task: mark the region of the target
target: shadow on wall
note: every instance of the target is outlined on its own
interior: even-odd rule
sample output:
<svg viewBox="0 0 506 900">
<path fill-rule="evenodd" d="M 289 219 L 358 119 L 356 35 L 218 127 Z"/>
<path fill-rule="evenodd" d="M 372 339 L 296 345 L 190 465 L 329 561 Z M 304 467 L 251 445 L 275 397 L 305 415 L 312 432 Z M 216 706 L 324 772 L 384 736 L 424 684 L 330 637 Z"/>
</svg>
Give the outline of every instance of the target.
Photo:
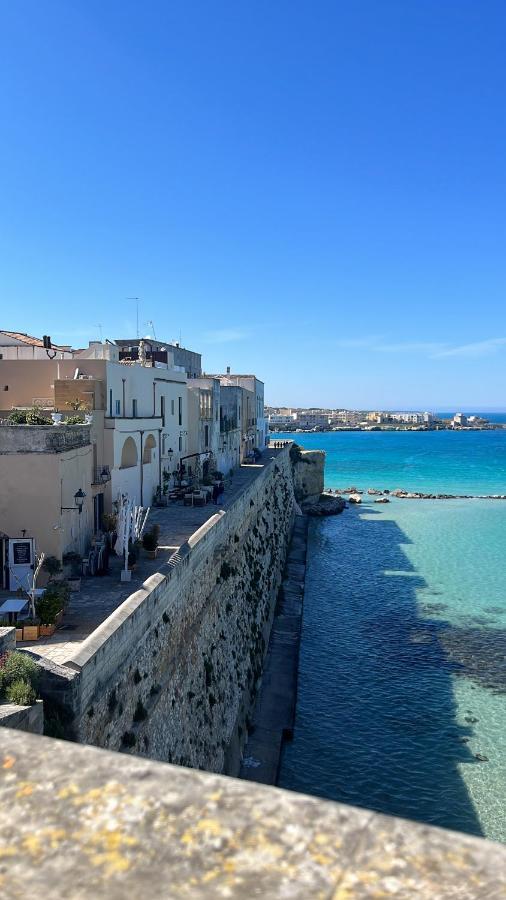
<svg viewBox="0 0 506 900">
<path fill-rule="evenodd" d="M 278 786 L 474 834 L 483 833 L 458 767 L 461 763 L 479 765 L 467 745 L 473 727 L 457 724 L 451 676 L 461 665 L 445 649 L 446 637 L 453 627 L 439 619 L 420 618 L 415 589 L 428 586 L 414 569 L 401 547 L 410 541 L 397 524 L 368 507 L 310 525 L 310 548 L 300 661 L 297 717 L 293 743 L 285 745 Z"/>
</svg>

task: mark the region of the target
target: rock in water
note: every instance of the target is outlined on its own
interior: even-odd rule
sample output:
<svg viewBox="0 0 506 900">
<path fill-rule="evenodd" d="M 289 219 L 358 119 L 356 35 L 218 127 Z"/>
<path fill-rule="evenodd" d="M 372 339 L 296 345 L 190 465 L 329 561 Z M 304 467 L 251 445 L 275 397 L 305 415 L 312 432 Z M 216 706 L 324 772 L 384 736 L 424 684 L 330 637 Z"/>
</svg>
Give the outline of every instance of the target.
<svg viewBox="0 0 506 900">
<path fill-rule="evenodd" d="M 316 502 L 313 501 L 302 504 L 302 510 L 306 515 L 319 517 L 340 514 L 346 507 L 346 503 L 342 497 L 335 495 L 321 494 Z"/>
<path fill-rule="evenodd" d="M 348 497 L 350 503 L 356 504 L 360 504 L 362 502 L 361 497 L 358 493 L 352 493 L 354 494 L 350 494 L 349 499 Z"/>
</svg>

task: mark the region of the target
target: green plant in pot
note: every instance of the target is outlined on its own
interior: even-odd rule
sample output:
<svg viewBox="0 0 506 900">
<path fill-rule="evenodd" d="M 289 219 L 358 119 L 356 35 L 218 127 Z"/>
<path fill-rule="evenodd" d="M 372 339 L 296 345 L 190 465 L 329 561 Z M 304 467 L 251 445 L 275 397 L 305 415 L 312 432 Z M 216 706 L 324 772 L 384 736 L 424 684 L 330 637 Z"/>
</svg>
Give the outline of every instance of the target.
<svg viewBox="0 0 506 900">
<path fill-rule="evenodd" d="M 37 599 L 35 605 L 36 613 L 40 621 L 40 632 L 41 636 L 49 636 L 55 631 L 57 622 L 65 606 L 68 587 L 62 590 L 60 584 L 56 585 L 50 583 L 41 597 Z"/>
<path fill-rule="evenodd" d="M 78 553 L 74 551 L 69 551 L 63 555 L 63 562 L 64 566 L 70 568 L 70 575 L 75 578 L 80 577 L 82 570 L 82 556 Z"/>
<path fill-rule="evenodd" d="M 62 573 L 62 566 L 60 561 L 57 557 L 53 556 L 46 556 L 43 562 L 42 567 L 45 572 L 47 572 L 50 577 L 53 577 Z"/>
<path fill-rule="evenodd" d="M 152 559 L 156 558 L 159 534 L 159 526 L 155 525 L 150 530 L 144 533 L 142 541 L 142 544 L 147 556 Z"/>
</svg>

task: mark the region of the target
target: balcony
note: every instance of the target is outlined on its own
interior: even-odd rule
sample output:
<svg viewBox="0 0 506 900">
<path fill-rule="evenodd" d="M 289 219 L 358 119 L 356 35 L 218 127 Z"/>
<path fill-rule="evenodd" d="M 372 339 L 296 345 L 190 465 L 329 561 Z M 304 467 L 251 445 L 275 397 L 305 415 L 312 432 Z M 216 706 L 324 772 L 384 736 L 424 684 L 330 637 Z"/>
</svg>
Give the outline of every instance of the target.
<svg viewBox="0 0 506 900">
<path fill-rule="evenodd" d="M 111 474 L 109 466 L 100 466 L 102 467 L 97 467 L 94 471 L 92 479 L 92 485 L 104 485 L 111 480 Z"/>
</svg>

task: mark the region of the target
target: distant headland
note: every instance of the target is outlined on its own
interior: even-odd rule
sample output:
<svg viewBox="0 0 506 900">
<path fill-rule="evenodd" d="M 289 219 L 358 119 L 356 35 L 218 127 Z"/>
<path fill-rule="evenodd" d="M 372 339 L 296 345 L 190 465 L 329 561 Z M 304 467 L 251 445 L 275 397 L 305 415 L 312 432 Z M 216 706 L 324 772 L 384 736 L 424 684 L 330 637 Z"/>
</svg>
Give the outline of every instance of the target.
<svg viewBox="0 0 506 900">
<path fill-rule="evenodd" d="M 471 430 L 498 430 L 506 428 L 506 414 L 501 413 L 476 414 L 459 412 L 451 413 L 436 413 L 425 411 L 390 411 L 283 407 L 265 406 L 265 412 L 268 419 L 270 432 L 299 432 L 352 431 L 384 431 Z"/>
</svg>

